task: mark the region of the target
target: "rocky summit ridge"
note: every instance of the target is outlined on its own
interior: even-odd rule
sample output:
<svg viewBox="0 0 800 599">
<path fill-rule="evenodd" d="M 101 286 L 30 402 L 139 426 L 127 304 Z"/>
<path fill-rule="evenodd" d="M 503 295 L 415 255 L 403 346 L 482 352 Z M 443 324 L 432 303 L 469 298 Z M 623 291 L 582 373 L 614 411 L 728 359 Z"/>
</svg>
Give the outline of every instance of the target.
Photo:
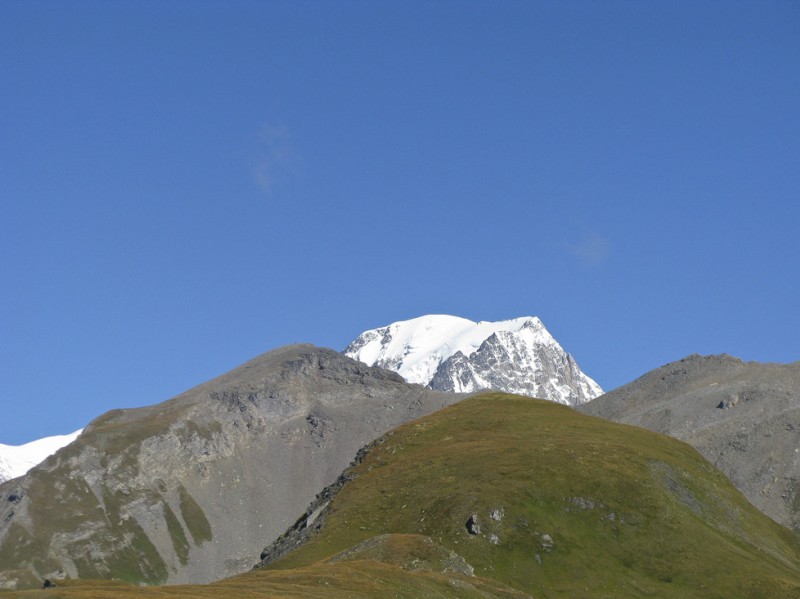
<svg viewBox="0 0 800 599">
<path fill-rule="evenodd" d="M 421 384 L 438 391 L 466 393 L 491 389 L 545 399 L 572 406 L 583 404 L 602 394 L 600 386 L 583 372 L 570 354 L 564 351 L 536 316 L 495 322 L 477 322 L 449 315 L 427 315 L 363 332 L 344 349 L 343 354 L 372 366 L 377 366 L 398 372 L 408 382 Z"/>
</svg>

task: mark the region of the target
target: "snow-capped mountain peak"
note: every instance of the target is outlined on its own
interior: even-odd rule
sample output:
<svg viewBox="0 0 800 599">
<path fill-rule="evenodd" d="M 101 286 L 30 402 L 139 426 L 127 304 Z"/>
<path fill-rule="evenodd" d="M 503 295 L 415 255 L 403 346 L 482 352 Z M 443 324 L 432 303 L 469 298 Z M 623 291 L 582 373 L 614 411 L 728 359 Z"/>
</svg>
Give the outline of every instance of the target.
<svg viewBox="0 0 800 599">
<path fill-rule="evenodd" d="M 74 441 L 82 431 L 81 429 L 70 434 L 53 436 L 40 439 L 18 446 L 0 444 L 0 482 L 24 475 L 29 470 L 63 447 Z"/>
<path fill-rule="evenodd" d="M 585 402 L 601 394 L 602 390 L 594 381 L 582 373 L 575 362 L 549 333 L 537 317 L 523 317 L 497 322 L 482 321 L 478 322 L 449 315 L 426 315 L 364 332 L 344 350 L 345 355 L 363 362 L 396 371 L 408 381 L 444 391 L 468 392 L 484 389 L 494 389 L 540 397 L 572 405 Z"/>
</svg>

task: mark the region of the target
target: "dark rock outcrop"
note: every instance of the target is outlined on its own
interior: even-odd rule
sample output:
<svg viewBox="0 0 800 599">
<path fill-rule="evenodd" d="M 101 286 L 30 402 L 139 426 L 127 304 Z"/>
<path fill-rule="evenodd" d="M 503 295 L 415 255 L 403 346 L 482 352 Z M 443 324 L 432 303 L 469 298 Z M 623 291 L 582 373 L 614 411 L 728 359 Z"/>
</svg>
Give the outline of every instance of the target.
<svg viewBox="0 0 800 599">
<path fill-rule="evenodd" d="M 481 528 L 478 519 L 478 514 L 473 513 L 466 522 L 466 528 L 469 534 L 474 535 L 481 535 Z"/>
</svg>

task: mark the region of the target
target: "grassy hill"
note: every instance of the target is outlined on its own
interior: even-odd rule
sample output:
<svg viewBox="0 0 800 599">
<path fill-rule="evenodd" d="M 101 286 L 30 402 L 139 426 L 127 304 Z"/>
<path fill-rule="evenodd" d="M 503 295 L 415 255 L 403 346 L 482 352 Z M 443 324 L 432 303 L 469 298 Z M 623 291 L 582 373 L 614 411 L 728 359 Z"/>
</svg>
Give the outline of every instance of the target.
<svg viewBox="0 0 800 599">
<path fill-rule="evenodd" d="M 659 597 L 682 598 L 795 598 L 800 596 L 800 554 L 793 535 L 753 508 L 723 475 L 686 444 L 655 433 L 586 416 L 558 404 L 490 392 L 400 427 L 374 447 L 350 474 L 353 478 L 330 502 L 320 532 L 295 551 L 266 568 L 206 586 L 139 588 L 78 581 L 46 591 L 30 591 L 12 596 L 83 597 L 168 596 L 309 597 L 479 597 L 594 598 Z"/>
</svg>

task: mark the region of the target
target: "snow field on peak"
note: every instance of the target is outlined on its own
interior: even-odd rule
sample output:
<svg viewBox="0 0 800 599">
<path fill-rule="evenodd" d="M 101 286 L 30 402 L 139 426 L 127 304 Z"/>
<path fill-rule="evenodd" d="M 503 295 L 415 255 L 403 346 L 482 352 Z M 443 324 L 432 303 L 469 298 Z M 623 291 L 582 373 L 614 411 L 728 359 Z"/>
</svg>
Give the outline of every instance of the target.
<svg viewBox="0 0 800 599">
<path fill-rule="evenodd" d="M 428 315 L 366 331 L 359 336 L 342 352 L 347 356 L 365 363 L 395 371 L 408 382 L 424 385 L 436 390 L 466 393 L 488 388 L 575 405 L 588 401 L 601 394 L 602 390 L 597 383 L 583 373 L 574 360 L 549 333 L 537 317 L 523 317 L 497 322 L 482 321 L 478 322 L 449 315 Z"/>
<path fill-rule="evenodd" d="M 440 363 L 459 352 L 470 357 L 486 339 L 497 333 L 517 333 L 532 345 L 545 345 L 562 350 L 537 317 L 523 317 L 497 322 L 483 321 L 477 322 L 449 315 L 427 315 L 367 331 L 358 338 L 366 342 L 356 349 L 345 352 L 348 356 L 369 364 L 375 364 L 395 370 L 409 383 L 428 384 Z"/>
</svg>

